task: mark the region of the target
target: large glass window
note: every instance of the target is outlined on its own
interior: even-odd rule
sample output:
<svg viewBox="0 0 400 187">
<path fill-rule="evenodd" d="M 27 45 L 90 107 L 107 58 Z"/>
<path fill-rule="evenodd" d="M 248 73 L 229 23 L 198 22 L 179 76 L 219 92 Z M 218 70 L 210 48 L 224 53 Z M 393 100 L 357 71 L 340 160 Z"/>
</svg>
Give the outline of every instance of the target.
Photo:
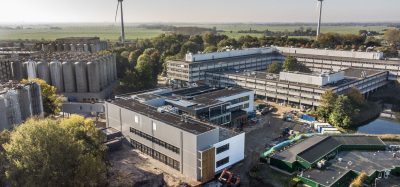
<svg viewBox="0 0 400 187">
<path fill-rule="evenodd" d="M 217 168 L 228 163 L 229 163 L 229 157 L 227 157 L 225 158 L 220 160 L 216 162 L 216 166 Z"/>
<path fill-rule="evenodd" d="M 229 144 L 226 144 L 222 146 L 217 148 L 216 153 L 219 154 L 228 150 L 229 150 Z"/>
<path fill-rule="evenodd" d="M 140 131 L 131 127 L 129 131 L 135 134 L 152 142 L 165 148 L 178 154 L 180 153 L 180 149 L 177 147 L 167 143 L 159 139 L 147 134 Z"/>
</svg>

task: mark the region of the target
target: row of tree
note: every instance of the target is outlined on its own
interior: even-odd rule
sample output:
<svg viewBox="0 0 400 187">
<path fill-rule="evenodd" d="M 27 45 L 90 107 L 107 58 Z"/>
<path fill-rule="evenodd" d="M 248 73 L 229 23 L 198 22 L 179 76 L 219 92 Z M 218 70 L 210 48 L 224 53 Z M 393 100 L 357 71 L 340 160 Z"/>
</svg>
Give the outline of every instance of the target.
<svg viewBox="0 0 400 187">
<path fill-rule="evenodd" d="M 320 36 L 318 40 L 307 38 L 273 37 L 264 37 L 243 36 L 237 39 L 228 37 L 228 36 L 211 32 L 207 32 L 201 35 L 191 35 L 193 36 L 171 33 L 173 34 L 161 34 L 160 36 L 150 39 L 137 40 L 132 45 L 125 47 L 117 47 L 105 53 L 111 52 L 116 53 L 118 62 L 117 66 L 118 76 L 121 80 L 124 89 L 132 90 L 136 90 L 154 87 L 157 83 L 157 75 L 166 72 L 166 61 L 176 59 L 182 60 L 187 52 L 195 53 L 202 52 L 206 53 L 224 50 L 228 48 L 235 49 L 257 47 L 274 45 L 275 46 L 289 46 L 309 48 L 322 48 L 356 50 L 363 50 L 369 47 L 381 47 L 377 49 L 387 52 L 389 54 L 397 54 L 396 45 L 397 47 L 396 35 L 397 31 L 388 30 L 385 36 L 387 43 L 393 44 L 386 47 L 382 47 L 382 41 L 380 39 L 363 35 L 327 33 Z"/>
<path fill-rule="evenodd" d="M 316 36 L 316 30 L 314 30 L 310 27 L 309 27 L 305 29 L 304 27 L 300 27 L 300 28 L 293 31 L 287 31 L 289 30 L 281 31 L 271 31 L 267 29 L 267 30 L 262 31 L 258 30 L 254 30 L 250 28 L 249 30 L 242 30 L 238 31 L 238 33 L 255 34 L 253 33 L 259 34 L 263 34 L 266 36 L 280 37 L 285 36 Z"/>
<path fill-rule="evenodd" d="M 298 61 L 296 58 L 292 57 L 287 57 L 284 63 L 277 61 L 274 62 L 269 65 L 267 71 L 269 73 L 278 74 L 282 71 L 296 71 L 305 73 L 309 73 L 312 72 L 306 65 Z"/>
</svg>

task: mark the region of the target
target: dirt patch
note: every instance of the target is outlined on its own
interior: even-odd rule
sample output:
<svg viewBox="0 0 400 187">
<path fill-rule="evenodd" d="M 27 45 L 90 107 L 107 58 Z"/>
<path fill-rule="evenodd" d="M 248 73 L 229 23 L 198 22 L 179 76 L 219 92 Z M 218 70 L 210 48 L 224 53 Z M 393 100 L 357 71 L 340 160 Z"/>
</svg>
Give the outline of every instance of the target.
<svg viewBox="0 0 400 187">
<path fill-rule="evenodd" d="M 140 186 L 153 187 L 176 186 L 181 186 L 186 183 L 190 183 L 190 181 L 182 176 L 177 176 L 170 174 L 159 168 L 154 165 L 155 160 L 146 156 L 131 148 L 127 142 L 124 143 L 121 150 L 109 154 L 109 160 L 111 166 L 109 173 L 109 186 Z"/>
</svg>

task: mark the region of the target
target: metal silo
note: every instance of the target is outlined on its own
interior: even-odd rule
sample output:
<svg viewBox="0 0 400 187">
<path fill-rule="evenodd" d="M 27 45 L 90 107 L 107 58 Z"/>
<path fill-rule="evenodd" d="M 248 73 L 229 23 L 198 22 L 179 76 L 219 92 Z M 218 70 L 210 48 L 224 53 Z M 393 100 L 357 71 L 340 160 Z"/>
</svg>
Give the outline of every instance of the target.
<svg viewBox="0 0 400 187">
<path fill-rule="evenodd" d="M 8 124 L 8 120 L 4 120 L 7 119 L 7 112 L 6 101 L 3 94 L 0 94 L 0 119 L 3 119 L 1 120 L 0 121 L 0 131 L 4 130 L 9 128 L 10 125 Z"/>
<path fill-rule="evenodd" d="M 74 63 L 70 62 L 63 62 L 62 65 L 63 73 L 64 85 L 64 89 L 66 93 L 72 93 L 76 92 L 76 82 L 75 78 Z"/>
<path fill-rule="evenodd" d="M 77 91 L 79 93 L 84 93 L 88 92 L 88 85 L 86 69 L 86 63 L 84 62 L 77 62 L 74 64 L 75 70 L 76 79 Z"/>
<path fill-rule="evenodd" d="M 63 80 L 62 66 L 61 62 L 57 61 L 52 61 L 50 64 L 50 69 L 51 79 L 52 85 L 56 87 L 57 89 L 57 93 L 60 93 L 64 91 Z"/>
<path fill-rule="evenodd" d="M 109 60 L 108 56 L 106 56 L 104 57 L 106 64 L 106 69 L 107 81 L 107 85 L 108 85 L 112 82 L 111 77 L 111 64 Z"/>
<path fill-rule="evenodd" d="M 83 44 L 84 53 L 85 52 L 89 52 L 89 48 L 88 44 Z"/>
<path fill-rule="evenodd" d="M 23 73 L 23 66 L 21 62 L 15 62 L 15 61 L 11 63 L 12 65 L 12 72 L 14 79 L 15 79 L 19 81 L 23 79 L 24 78 Z"/>
<path fill-rule="evenodd" d="M 14 90 L 10 90 L 5 93 L 6 102 L 7 112 L 7 117 L 9 117 L 5 120 L 8 120 L 8 124 L 11 125 L 17 125 L 23 122 L 21 117 L 20 106 L 18 100 L 18 95 L 16 91 Z"/>
<path fill-rule="evenodd" d="M 51 84 L 50 73 L 50 71 L 49 66 L 47 62 L 45 62 L 41 61 L 43 62 L 38 62 L 37 65 L 37 72 L 38 78 L 39 78 L 45 81 L 49 84 Z"/>
<path fill-rule="evenodd" d="M 21 119 L 24 121 L 28 118 L 32 116 L 31 96 L 30 91 L 30 85 L 25 85 L 27 86 L 21 86 L 17 88 L 16 89 L 16 90 L 18 94 L 18 99 L 20 107 Z"/>
<path fill-rule="evenodd" d="M 75 44 L 70 44 L 70 47 L 71 51 L 75 52 L 76 51 L 76 47 Z"/>
<path fill-rule="evenodd" d="M 37 116 L 41 116 L 41 118 L 44 114 L 43 102 L 42 99 L 41 88 L 38 84 L 34 83 L 31 83 L 29 86 L 30 91 L 31 103 L 32 111 L 32 115 Z"/>
<path fill-rule="evenodd" d="M 113 59 L 113 63 L 114 75 L 114 80 L 117 80 L 118 79 L 117 74 L 117 66 L 116 62 L 117 64 L 116 59 L 116 55 L 114 54 L 112 55 Z"/>
<path fill-rule="evenodd" d="M 87 65 L 87 70 L 89 89 L 90 92 L 95 93 L 100 92 L 100 79 L 98 69 L 98 63 L 96 62 L 88 62 Z"/>
<path fill-rule="evenodd" d="M 29 60 L 27 63 L 27 78 L 29 79 L 33 79 L 37 78 L 36 62 Z"/>
<path fill-rule="evenodd" d="M 106 71 L 105 62 L 103 58 L 99 58 L 100 72 L 100 76 L 101 74 L 100 78 L 101 84 L 103 86 L 101 86 L 103 90 L 107 85 L 107 80 Z"/>
</svg>

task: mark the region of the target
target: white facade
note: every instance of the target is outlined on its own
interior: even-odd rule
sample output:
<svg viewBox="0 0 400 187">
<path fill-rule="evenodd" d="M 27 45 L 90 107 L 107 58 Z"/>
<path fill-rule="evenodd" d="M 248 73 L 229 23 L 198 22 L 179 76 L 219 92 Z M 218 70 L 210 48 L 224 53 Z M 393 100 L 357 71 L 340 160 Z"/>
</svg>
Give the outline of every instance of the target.
<svg viewBox="0 0 400 187">
<path fill-rule="evenodd" d="M 215 172 L 217 173 L 224 169 L 237 163 L 243 160 L 244 160 L 245 139 L 245 133 L 243 133 L 215 144 L 212 146 L 217 150 L 218 148 L 227 144 L 229 144 L 229 149 L 218 154 L 216 150 L 215 155 Z M 217 162 L 228 157 L 229 157 L 229 162 L 225 164 L 218 167 L 217 166 Z"/>
<path fill-rule="evenodd" d="M 339 81 L 344 79 L 344 76 L 345 72 L 343 71 L 338 71 L 340 72 L 329 73 L 331 72 L 323 73 L 311 73 L 313 74 L 294 72 L 280 72 L 280 79 L 281 81 L 285 81 L 301 83 L 315 85 L 319 86 L 323 86 L 328 84 L 335 83 Z"/>
<path fill-rule="evenodd" d="M 186 54 L 186 56 L 185 60 L 188 62 L 195 62 L 199 61 L 212 60 L 217 59 L 234 57 L 250 55 L 257 54 L 267 54 L 276 51 L 276 49 L 274 48 L 247 48 L 249 49 L 238 50 L 234 50 L 222 52 L 207 53 L 201 54 L 191 54 L 193 53 Z"/>
<path fill-rule="evenodd" d="M 348 51 L 329 50 L 319 49 L 314 49 L 300 48 L 280 47 L 276 47 L 280 52 L 285 53 L 315 55 L 323 56 L 342 57 L 352 58 L 367 59 L 377 59 L 375 60 L 383 59 L 383 53 L 381 52 L 368 52 Z"/>
<path fill-rule="evenodd" d="M 227 109 L 236 108 L 234 107 L 243 106 L 247 106 L 241 109 L 249 113 L 250 111 L 251 113 L 254 109 L 254 91 L 250 90 L 247 92 L 246 92 L 230 96 L 218 98 L 219 101 L 227 102 L 230 101 L 237 99 L 247 97 L 248 95 L 249 99 L 249 100 L 238 103 L 232 104 L 227 107 Z"/>
</svg>

